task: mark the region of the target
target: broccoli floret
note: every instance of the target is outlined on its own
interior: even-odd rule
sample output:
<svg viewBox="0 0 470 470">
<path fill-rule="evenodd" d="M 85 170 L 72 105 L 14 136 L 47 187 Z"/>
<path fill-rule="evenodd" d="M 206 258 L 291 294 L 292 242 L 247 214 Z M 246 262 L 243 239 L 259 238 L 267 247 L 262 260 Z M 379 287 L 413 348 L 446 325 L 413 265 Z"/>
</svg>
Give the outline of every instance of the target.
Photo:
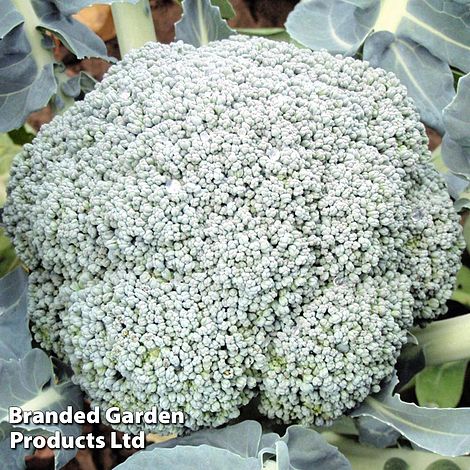
<svg viewBox="0 0 470 470">
<path fill-rule="evenodd" d="M 239 408 L 258 395 L 262 412 L 287 422 L 325 424 L 355 406 L 391 374 L 408 329 L 416 319 L 431 319 L 443 314 L 459 264 L 462 243 L 459 223 L 441 178 L 431 166 L 424 126 L 396 76 L 353 59 L 300 49 L 285 43 L 239 37 L 196 48 L 179 42 L 169 45 L 151 43 L 125 56 L 83 100 L 44 127 L 15 161 L 4 219 L 18 251 L 32 271 L 30 311 L 36 338 L 44 347 L 69 360 L 76 373 L 76 379 L 96 405 L 119 403 L 124 410 L 142 410 L 152 407 L 187 413 L 185 428 L 162 426 L 144 428 L 161 433 L 221 425 L 239 414 Z"/>
</svg>

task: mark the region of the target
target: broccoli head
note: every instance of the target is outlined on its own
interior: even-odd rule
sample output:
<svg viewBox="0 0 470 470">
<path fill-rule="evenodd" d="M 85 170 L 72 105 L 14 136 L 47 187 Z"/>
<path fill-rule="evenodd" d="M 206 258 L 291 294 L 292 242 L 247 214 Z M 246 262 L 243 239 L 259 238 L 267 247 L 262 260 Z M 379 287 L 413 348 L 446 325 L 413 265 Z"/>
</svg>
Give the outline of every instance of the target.
<svg viewBox="0 0 470 470">
<path fill-rule="evenodd" d="M 283 421 L 323 425 L 352 408 L 389 377 L 412 322 L 432 319 L 444 313 L 458 267 L 462 245 L 459 223 L 443 181 L 431 166 L 425 130 L 404 87 L 392 73 L 369 67 L 367 63 L 268 40 L 237 37 L 196 48 L 179 42 L 169 45 L 150 43 L 132 52 L 112 68 L 95 90 L 43 128 L 15 160 L 4 219 L 23 261 L 30 269 L 30 313 L 37 341 L 69 362 L 93 403 L 133 411 L 157 408 L 186 413 L 185 427 L 150 426 L 138 428 L 163 433 L 220 425 L 239 415 L 239 409 L 257 395 L 261 412 Z M 124 430 L 137 431 L 137 426 L 120 426 Z"/>
</svg>

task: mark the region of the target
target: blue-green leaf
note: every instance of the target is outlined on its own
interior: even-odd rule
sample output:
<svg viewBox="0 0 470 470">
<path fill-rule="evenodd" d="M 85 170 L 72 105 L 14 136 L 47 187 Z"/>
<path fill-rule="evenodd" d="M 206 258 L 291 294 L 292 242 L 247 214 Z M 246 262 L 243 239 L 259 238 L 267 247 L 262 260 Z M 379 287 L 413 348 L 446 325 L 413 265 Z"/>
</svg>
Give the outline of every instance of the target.
<svg viewBox="0 0 470 470">
<path fill-rule="evenodd" d="M 334 447 L 327 443 L 322 435 L 312 430 L 301 426 L 295 425 L 289 427 L 286 431 L 286 433 L 281 439 L 287 446 L 289 450 L 289 458 L 291 470 L 308 470 L 312 469 L 333 470 L 350 470 L 351 466 L 345 457 Z"/>
<path fill-rule="evenodd" d="M 470 107 L 470 73 L 460 79 L 457 86 L 457 92 L 453 101 L 443 110 L 443 119 L 448 137 L 456 141 L 463 146 L 470 146 L 470 115 L 469 111 Z"/>
<path fill-rule="evenodd" d="M 206 445 L 201 445 L 196 447 L 180 446 L 173 448 L 158 448 L 148 451 L 138 452 L 121 464 L 116 467 L 116 470 L 132 470 L 136 469 L 143 470 L 167 470 L 171 469 L 186 470 L 261 470 L 261 465 L 259 460 L 254 457 L 244 458 L 229 451 L 219 448 Z"/>
<path fill-rule="evenodd" d="M 434 56 L 425 48 L 410 40 L 397 37 L 389 32 L 382 31 L 373 34 L 366 41 L 364 47 L 364 59 L 369 61 L 371 65 L 393 71 L 407 88 L 409 93 L 413 98 L 420 112 L 422 120 L 428 125 L 443 134 L 445 129 L 442 120 L 442 111 L 452 100 L 455 94 L 453 86 L 453 75 L 449 65 Z"/>
<path fill-rule="evenodd" d="M 374 4 L 366 8 L 360 8 L 352 3 L 341 0 L 308 0 L 299 3 L 289 15 L 286 24 L 286 30 L 293 39 L 314 50 L 326 49 L 330 52 L 352 55 L 356 52 L 370 31 L 377 17 L 380 5 Z"/>
<path fill-rule="evenodd" d="M 0 359 L 6 360 L 13 359 L 19 359 L 31 350 L 31 336 L 28 327 L 27 304 L 27 276 L 21 267 L 8 274 L 0 280 Z"/>
<path fill-rule="evenodd" d="M 34 452 L 34 448 L 26 449 L 23 446 L 19 445 L 14 449 L 11 448 L 10 439 L 10 434 L 13 429 L 8 423 L 0 423 L 0 468 L 11 470 L 22 470 L 26 468 L 25 457 L 32 454 Z"/>
<path fill-rule="evenodd" d="M 290 426 L 282 438 L 278 434 L 272 433 L 262 435 L 261 425 L 254 421 L 245 421 L 240 423 L 220 429 L 212 429 L 199 431 L 188 436 L 181 437 L 150 446 L 148 450 L 155 451 L 153 460 L 156 464 L 160 463 L 158 449 L 174 449 L 175 455 L 184 445 L 195 449 L 207 445 L 206 454 L 209 460 L 213 448 L 226 450 L 232 454 L 249 460 L 255 458 L 261 462 L 267 460 L 275 460 L 279 470 L 309 470 L 313 468 L 320 468 L 324 470 L 350 470 L 351 468 L 347 460 L 338 452 L 336 448 L 328 444 L 322 436 L 314 430 L 300 426 Z M 208 470 L 217 467 L 208 466 Z"/>
<path fill-rule="evenodd" d="M 41 66 L 36 62 L 36 58 L 32 55 L 32 50 L 23 29 L 23 25 L 19 25 L 10 31 L 0 42 L 0 132 L 5 132 L 21 126 L 30 113 L 46 106 L 52 96 L 56 91 L 57 87 L 52 62 Z"/>
<path fill-rule="evenodd" d="M 3 0 L 0 4 L 0 18 L 2 19 L 0 23 L 0 40 L 13 29 L 23 23 L 23 18 L 19 12 L 14 8 L 10 0 Z"/>
<path fill-rule="evenodd" d="M 80 95 L 81 92 L 85 93 L 85 94 L 93 90 L 94 87 L 97 82 L 94 78 L 85 72 L 81 71 L 79 74 L 71 78 L 67 82 L 62 83 L 61 88 L 64 94 L 71 97 L 76 98 Z"/>
<path fill-rule="evenodd" d="M 32 349 L 22 359 L 6 361 L 0 360 L 0 423 L 8 421 L 8 411 L 10 406 L 18 406 L 25 410 L 40 411 L 51 410 L 59 412 L 64 410 L 71 405 L 74 411 L 82 409 L 83 400 L 79 387 L 73 384 L 68 377 L 61 372 L 62 379 L 56 383 L 56 378 L 50 358 L 42 350 Z M 58 431 L 63 435 L 76 437 L 81 434 L 81 427 L 75 424 L 63 425 L 22 424 L 18 425 L 12 425 L 28 431 L 39 429 L 52 433 Z M 56 452 L 56 469 L 61 468 L 76 455 L 76 449 L 61 449 Z"/>
<path fill-rule="evenodd" d="M 397 430 L 386 424 L 369 416 L 361 416 L 355 421 L 359 434 L 359 441 L 363 444 L 371 445 L 378 448 L 385 448 L 396 444 L 400 434 Z"/>
<path fill-rule="evenodd" d="M 77 20 L 70 16 L 63 16 L 53 0 L 31 0 L 32 4 L 39 19 L 38 27 L 51 32 L 58 36 L 66 47 L 80 59 L 87 57 L 96 57 L 105 59 L 109 59 L 106 47 L 103 41 L 97 35 L 84 25 Z"/>
<path fill-rule="evenodd" d="M 368 397 L 362 405 L 351 413 L 352 417 L 370 416 L 394 428 L 413 443 L 424 449 L 446 456 L 455 456 L 464 455 L 470 452 L 470 408 L 425 408 L 401 401 L 400 396 L 393 393 L 398 380 L 394 377 L 379 393 Z"/>
<path fill-rule="evenodd" d="M 183 8 L 183 16 L 181 20 L 177 22 L 175 26 L 176 34 L 176 40 L 181 40 L 196 47 L 207 45 L 209 42 L 228 38 L 228 37 L 236 33 L 232 29 L 228 27 L 226 21 L 222 19 L 219 7 L 212 5 L 210 0 L 183 0 L 182 6 Z"/>
<path fill-rule="evenodd" d="M 443 138 L 442 145 L 442 157 L 444 162 L 450 170 L 457 175 L 465 176 L 468 179 L 470 179 L 470 146 L 465 146 L 454 140 L 446 133 Z"/>
<path fill-rule="evenodd" d="M 409 37 L 427 48 L 431 53 L 455 67 L 466 72 L 470 72 L 470 17 L 468 4 L 445 0 L 407 0 L 406 12 L 397 30 L 397 34 Z"/>
<path fill-rule="evenodd" d="M 233 453 L 245 457 L 253 457 L 257 456 L 260 441 L 262 434 L 262 429 L 260 424 L 255 421 L 243 421 L 243 422 L 217 430 L 216 432 L 211 429 L 198 431 L 187 436 L 176 438 L 155 445 L 150 447 L 167 448 L 172 448 L 178 446 L 199 446 L 205 444 L 210 446 L 228 450 Z"/>
</svg>

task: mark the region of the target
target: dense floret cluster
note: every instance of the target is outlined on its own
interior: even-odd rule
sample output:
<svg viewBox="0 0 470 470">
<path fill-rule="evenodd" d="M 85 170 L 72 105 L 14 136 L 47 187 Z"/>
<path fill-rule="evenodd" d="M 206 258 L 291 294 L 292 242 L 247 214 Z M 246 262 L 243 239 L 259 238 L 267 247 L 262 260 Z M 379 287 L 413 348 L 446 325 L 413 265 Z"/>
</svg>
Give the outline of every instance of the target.
<svg viewBox="0 0 470 470">
<path fill-rule="evenodd" d="M 405 90 L 394 75 L 361 62 L 262 39 L 233 38 L 197 49 L 179 42 L 171 45 L 150 43 L 126 56 L 84 100 L 43 127 L 32 145 L 26 145 L 14 166 L 4 221 L 30 271 L 31 316 L 37 341 L 71 362 L 77 380 L 95 404 L 137 411 L 157 407 L 186 413 L 185 429 L 220 425 L 237 416 L 240 408 L 258 395 L 262 413 L 285 421 L 324 424 L 358 404 L 389 375 L 414 319 L 431 319 L 443 313 L 458 269 L 461 245 L 459 224 L 443 182 L 431 166 L 424 128 Z M 183 430 L 155 426 L 145 430 L 163 432 Z"/>
</svg>

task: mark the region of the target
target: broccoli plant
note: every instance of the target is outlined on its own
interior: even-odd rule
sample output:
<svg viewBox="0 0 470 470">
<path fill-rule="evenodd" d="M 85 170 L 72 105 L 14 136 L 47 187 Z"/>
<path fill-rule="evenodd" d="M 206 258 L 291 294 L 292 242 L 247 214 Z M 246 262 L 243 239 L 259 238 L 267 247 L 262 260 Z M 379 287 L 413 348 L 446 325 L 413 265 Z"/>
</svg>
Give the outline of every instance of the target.
<svg viewBox="0 0 470 470">
<path fill-rule="evenodd" d="M 81 101 L 63 99 L 78 96 L 80 76 L 66 82 L 47 47 L 52 34 L 82 57 L 66 27 L 78 27 L 70 15 L 85 3 L 34 0 L 5 7 L 10 22 L 3 39 L 18 35 L 36 66 L 28 92 L 6 97 L 5 131 L 22 124 L 28 112 L 53 100 L 57 114 L 13 160 L 3 221 L 28 275 L 28 301 L 23 294 L 20 308 L 5 307 L 4 326 L 25 335 L 27 318 L 40 349 L 26 350 L 26 357 L 0 359 L 1 382 L 11 391 L 33 367 L 38 376 L 30 379 L 42 394 L 53 387 L 59 404 L 45 401 L 42 410 L 78 400 L 69 378 L 53 370 L 44 350 L 71 366 L 73 378 L 93 405 L 137 412 L 153 407 L 186 414 L 184 425 L 120 424 L 119 431 L 185 435 L 132 456 L 121 468 L 211 468 L 259 469 L 366 468 L 354 455 L 362 448 L 371 467 L 404 468 L 401 462 L 423 469 L 466 466 L 462 455 L 469 453 L 469 408 L 427 408 L 404 402 L 398 394 L 414 380 L 422 391 L 429 368 L 415 375 L 424 363 L 429 367 L 470 358 L 468 342 L 458 340 L 469 329 L 467 316 L 441 320 L 453 291 L 464 245 L 460 220 L 441 176 L 433 167 L 423 121 L 447 133 L 452 142 L 465 148 L 465 79 L 460 80 L 458 93 L 454 94 L 450 64 L 466 69 L 453 47 L 466 47 L 466 29 L 439 57 L 429 58 L 438 26 L 459 17 L 461 3 L 446 2 L 439 21 L 429 12 L 426 40 L 414 36 L 404 39 L 409 16 L 424 24 L 410 2 L 401 1 L 389 35 L 367 36 L 382 31 L 391 5 L 389 1 L 333 1 L 327 10 L 357 21 L 352 40 L 330 33 L 346 50 L 331 50 L 354 55 L 367 35 L 363 56 L 383 45 L 383 62 L 370 62 L 298 47 L 295 43 L 236 35 L 222 18 L 231 14 L 226 1 L 182 0 L 183 17 L 176 25 L 176 42 L 166 45 L 156 43 L 147 2 L 111 2 L 122 58 Z M 310 22 L 312 6 L 323 2 L 301 2 L 287 24 L 292 37 L 315 49 L 317 39 L 307 41 L 301 21 Z M 411 45 L 430 70 L 437 70 L 440 78 L 410 86 L 416 78 L 405 51 Z M 51 71 L 49 94 L 31 103 L 41 69 Z M 402 68 L 393 73 L 376 66 L 388 67 L 390 57 L 402 57 Z M 23 469 L 25 452 L 6 453 L 13 465 Z M 248 409 L 261 422 L 232 424 Z M 16 394 L 1 393 L 0 412 L 16 400 Z M 7 443 L 9 425 L 1 414 L 0 445 Z M 58 453 L 55 465 L 62 466 L 73 454 Z M 380 456 L 363 445 L 390 447 Z M 416 357 L 400 353 L 411 346 L 414 340 Z M 0 55 L 0 66 L 8 62 L 10 52 Z M 319 433 L 346 454 L 341 456 Z M 21 329 L 9 321 L 13 314 Z M 12 278 L 5 279 L 7 293 Z"/>
</svg>

